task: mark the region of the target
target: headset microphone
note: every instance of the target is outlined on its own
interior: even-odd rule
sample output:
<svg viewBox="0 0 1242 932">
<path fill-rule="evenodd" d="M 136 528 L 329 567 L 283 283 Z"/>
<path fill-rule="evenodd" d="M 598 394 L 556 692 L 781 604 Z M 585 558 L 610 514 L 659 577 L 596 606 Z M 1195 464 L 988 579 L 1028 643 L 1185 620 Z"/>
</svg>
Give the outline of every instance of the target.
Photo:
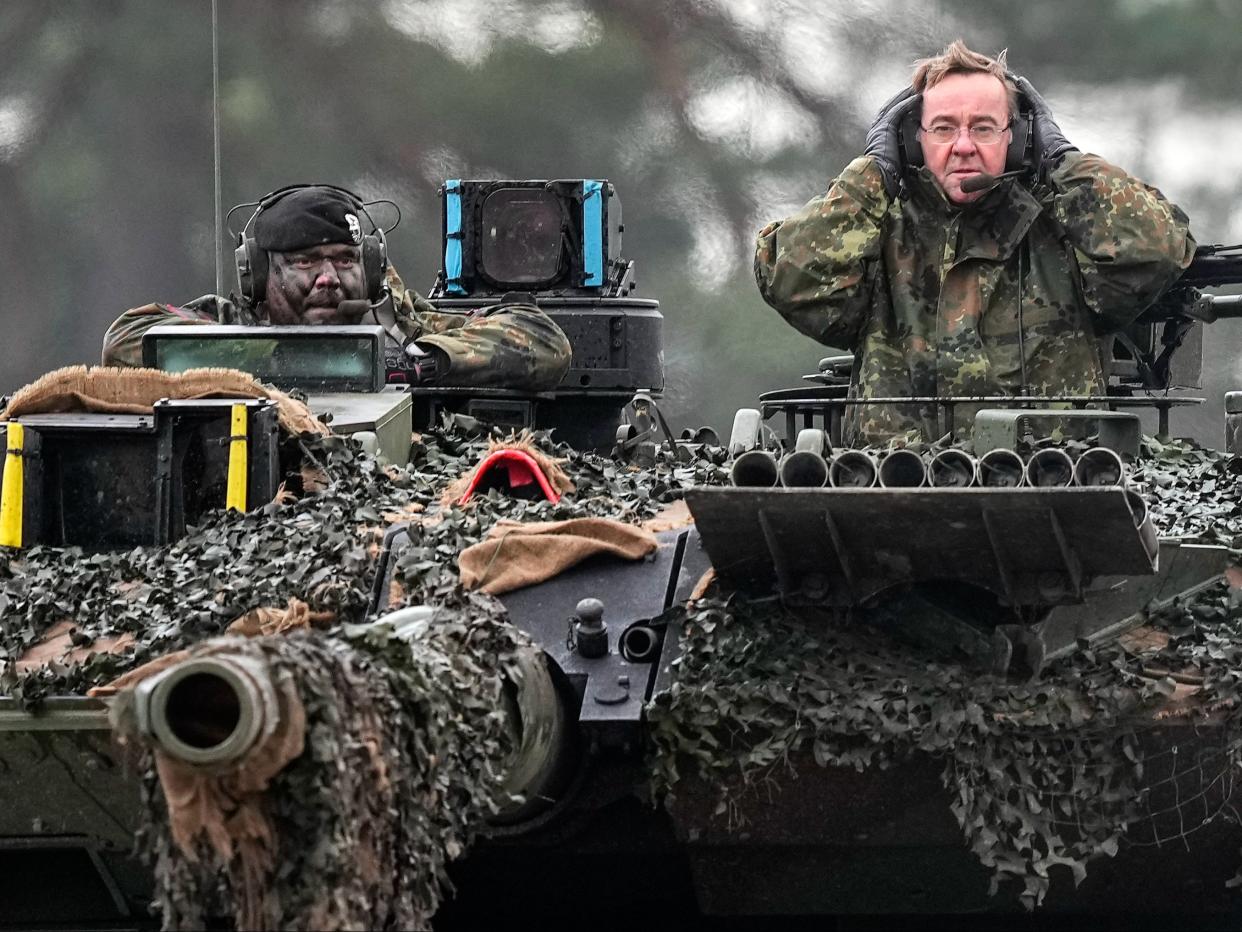
<svg viewBox="0 0 1242 932">
<path fill-rule="evenodd" d="M 1023 168 L 1015 171 L 1006 172 L 995 176 L 982 172 L 972 176 L 961 182 L 960 189 L 963 193 L 970 193 L 991 189 L 1006 179 L 1016 177 L 1025 173 L 1027 169 Z"/>
<path fill-rule="evenodd" d="M 402 333 L 396 319 L 391 292 L 386 292 L 377 300 L 373 301 L 366 299 L 349 299 L 341 302 L 338 306 L 338 313 L 347 317 L 356 317 L 360 320 L 370 312 L 371 319 L 380 326 L 395 344 L 409 352 L 408 347 L 413 341 Z"/>
</svg>

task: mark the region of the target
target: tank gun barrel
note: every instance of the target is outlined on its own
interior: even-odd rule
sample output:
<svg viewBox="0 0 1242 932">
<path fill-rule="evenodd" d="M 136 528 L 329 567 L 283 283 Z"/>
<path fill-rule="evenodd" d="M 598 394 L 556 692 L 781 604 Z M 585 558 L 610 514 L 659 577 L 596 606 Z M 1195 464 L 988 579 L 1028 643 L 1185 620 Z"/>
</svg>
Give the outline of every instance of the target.
<svg viewBox="0 0 1242 932">
<path fill-rule="evenodd" d="M 298 695 L 298 685 L 248 648 L 251 642 L 225 637 L 202 645 L 203 654 L 189 657 L 134 685 L 130 706 L 137 735 L 173 760 L 217 773 L 241 766 L 266 754 L 271 736 L 307 728 Z M 504 680 L 504 698 L 498 710 L 512 736 L 514 749 L 502 770 L 502 790 L 496 822 L 518 822 L 546 806 L 569 761 L 570 733 L 565 708 L 542 651 L 531 646 L 517 650 Z M 374 628 L 412 644 L 429 631 L 436 610 L 426 606 L 407 607 L 363 625 L 345 626 L 350 637 Z"/>
<path fill-rule="evenodd" d="M 216 654 L 211 656 L 191 658 L 139 683 L 134 689 L 134 709 L 139 732 L 171 757 L 196 765 L 222 765 L 240 760 L 278 725 L 281 715 L 279 698 L 265 663 L 243 655 Z"/>
</svg>

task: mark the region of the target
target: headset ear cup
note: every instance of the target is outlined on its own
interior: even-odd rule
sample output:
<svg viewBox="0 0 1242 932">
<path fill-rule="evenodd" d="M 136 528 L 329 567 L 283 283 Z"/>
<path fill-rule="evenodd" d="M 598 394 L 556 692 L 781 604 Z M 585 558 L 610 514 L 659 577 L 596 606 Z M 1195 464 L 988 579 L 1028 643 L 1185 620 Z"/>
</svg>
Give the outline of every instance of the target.
<svg viewBox="0 0 1242 932">
<path fill-rule="evenodd" d="M 243 241 L 235 250 L 235 265 L 236 269 L 239 295 L 244 299 L 248 300 L 253 288 L 252 271 L 250 265 L 247 248 Z"/>
<path fill-rule="evenodd" d="M 372 302 L 378 301 L 383 291 L 387 269 L 386 243 L 382 237 L 375 235 L 367 235 L 362 238 L 361 250 L 362 262 L 367 299 Z"/>
<path fill-rule="evenodd" d="M 899 130 L 903 158 L 908 168 L 918 168 L 924 166 L 924 158 L 921 144 L 918 137 L 922 109 L 920 105 L 906 112 L 902 118 Z"/>
<path fill-rule="evenodd" d="M 1005 171 L 1014 171 L 1031 167 L 1031 161 L 1028 150 L 1032 139 L 1031 127 L 1032 123 L 1032 114 L 1027 110 L 1020 111 L 1011 128 L 1011 138 L 1007 149 Z"/>
<path fill-rule="evenodd" d="M 235 250 L 235 260 L 237 268 L 239 294 L 245 300 L 253 305 L 265 299 L 269 265 L 267 252 L 258 247 L 253 237 L 243 235 L 241 243 Z"/>
</svg>

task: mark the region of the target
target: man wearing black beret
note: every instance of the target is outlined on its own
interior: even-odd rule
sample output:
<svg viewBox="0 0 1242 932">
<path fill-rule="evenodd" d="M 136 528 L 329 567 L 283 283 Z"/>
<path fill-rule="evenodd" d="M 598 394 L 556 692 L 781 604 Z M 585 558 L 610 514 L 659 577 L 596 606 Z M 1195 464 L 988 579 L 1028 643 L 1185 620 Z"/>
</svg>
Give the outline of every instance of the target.
<svg viewBox="0 0 1242 932">
<path fill-rule="evenodd" d="M 420 382 L 471 387 L 494 386 L 536 391 L 555 387 L 569 367 L 572 349 L 563 331 L 536 306 L 519 304 L 488 308 L 486 316 L 442 312 L 407 287 L 392 267 L 369 255 L 364 262 L 364 241 L 376 231 L 363 204 L 343 189 L 319 185 L 296 187 L 264 199 L 252 219 L 254 255 L 239 267 L 243 297 L 206 295 L 181 306 L 154 303 L 126 311 L 109 328 L 103 340 L 102 363 L 111 366 L 142 366 L 142 334 L 157 324 L 323 325 L 368 323 L 372 320 L 368 275 L 383 276 L 383 288 L 391 298 L 391 319 L 379 321 L 397 329 L 415 365 L 410 374 Z"/>
</svg>

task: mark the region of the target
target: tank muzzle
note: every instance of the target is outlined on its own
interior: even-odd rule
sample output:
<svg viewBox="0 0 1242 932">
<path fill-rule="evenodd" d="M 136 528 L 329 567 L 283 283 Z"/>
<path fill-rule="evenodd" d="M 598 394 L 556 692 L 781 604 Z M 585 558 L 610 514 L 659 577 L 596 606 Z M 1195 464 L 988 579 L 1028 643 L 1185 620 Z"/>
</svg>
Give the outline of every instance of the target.
<svg viewBox="0 0 1242 932">
<path fill-rule="evenodd" d="M 255 658 L 240 656 L 212 656 L 189 659 L 135 686 L 135 709 L 139 731 L 150 738 L 168 755 L 190 764 L 224 764 L 238 760 L 275 728 L 280 714 L 279 700 L 266 663 Z"/>
</svg>

